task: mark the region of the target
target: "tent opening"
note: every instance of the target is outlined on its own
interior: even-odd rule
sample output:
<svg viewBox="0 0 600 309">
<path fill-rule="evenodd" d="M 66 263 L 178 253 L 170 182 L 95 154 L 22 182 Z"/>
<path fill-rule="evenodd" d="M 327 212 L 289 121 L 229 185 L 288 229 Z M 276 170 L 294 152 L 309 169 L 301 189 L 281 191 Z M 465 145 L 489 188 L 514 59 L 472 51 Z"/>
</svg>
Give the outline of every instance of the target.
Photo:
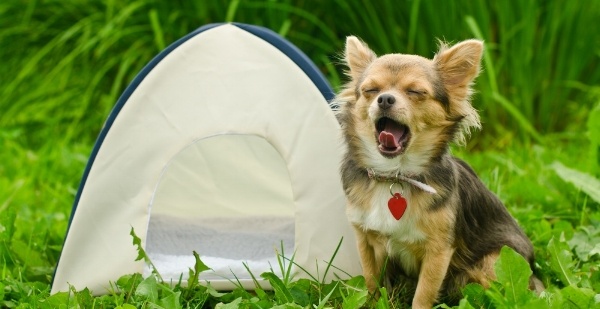
<svg viewBox="0 0 600 309">
<path fill-rule="evenodd" d="M 163 171 L 149 206 L 150 216 L 146 246 L 147 253 L 165 280 L 172 279 L 176 281 L 194 265 L 193 251 L 197 251 L 203 262 L 213 270 L 201 274 L 201 279 L 252 279 L 242 263 L 247 264 L 253 274 L 257 276 L 277 265 L 275 249 L 281 253 L 282 245 L 285 256 L 292 256 L 294 248 L 295 222 L 294 198 L 287 166 L 279 152 L 264 137 L 241 134 L 223 134 L 197 140 L 174 155 Z"/>
</svg>

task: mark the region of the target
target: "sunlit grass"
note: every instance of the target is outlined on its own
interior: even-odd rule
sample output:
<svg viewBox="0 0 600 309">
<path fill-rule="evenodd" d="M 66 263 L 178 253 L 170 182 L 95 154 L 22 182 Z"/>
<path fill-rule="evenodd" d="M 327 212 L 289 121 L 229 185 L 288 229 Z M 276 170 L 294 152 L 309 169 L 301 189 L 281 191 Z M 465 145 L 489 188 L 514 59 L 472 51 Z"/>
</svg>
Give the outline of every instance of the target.
<svg viewBox="0 0 600 309">
<path fill-rule="evenodd" d="M 562 284 L 546 260 L 550 240 L 600 223 L 599 206 L 589 195 L 560 178 L 552 167 L 555 161 L 598 178 L 600 171 L 598 115 L 589 113 L 600 108 L 600 43 L 595 25 L 600 18 L 600 2 L 538 1 L 385 1 L 331 0 L 315 4 L 309 1 L 189 1 L 175 2 L 146 0 L 124 1 L 30 1 L 8 0 L 0 3 L 0 217 L 0 293 L 6 301 L 17 294 L 26 303 L 45 296 L 61 248 L 75 193 L 94 141 L 107 116 L 125 87 L 146 64 L 166 46 L 202 25 L 215 22 L 232 21 L 265 26 L 284 36 L 307 54 L 324 73 L 336 89 L 344 82 L 343 67 L 337 62 L 346 35 L 358 35 L 379 54 L 392 52 L 415 53 L 431 58 L 437 49 L 438 39 L 454 42 L 475 36 L 487 42 L 483 71 L 477 82 L 474 104 L 481 112 L 484 130 L 475 134 L 466 148 L 454 152 L 471 163 L 487 185 L 502 198 L 536 245 L 541 271 L 549 282 L 558 286 Z M 587 261 L 577 261 L 572 267 L 598 269 L 598 256 Z M 596 278 L 592 285 L 596 294 L 600 292 Z"/>
</svg>

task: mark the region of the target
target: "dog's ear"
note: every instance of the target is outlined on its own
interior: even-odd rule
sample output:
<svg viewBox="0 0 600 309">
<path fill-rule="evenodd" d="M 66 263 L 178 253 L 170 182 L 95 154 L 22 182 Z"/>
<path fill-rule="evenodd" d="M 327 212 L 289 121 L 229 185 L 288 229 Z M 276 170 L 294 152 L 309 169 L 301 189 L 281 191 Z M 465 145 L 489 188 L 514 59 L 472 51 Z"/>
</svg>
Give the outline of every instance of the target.
<svg viewBox="0 0 600 309">
<path fill-rule="evenodd" d="M 473 80 L 479 73 L 480 69 L 480 65 L 483 49 L 483 41 L 471 39 L 461 42 L 449 48 L 445 44 L 441 44 L 440 50 L 434 58 L 434 62 L 440 74 L 447 91 L 451 92 L 450 95 L 454 95 L 461 100 L 470 93 L 469 87 Z"/>
<path fill-rule="evenodd" d="M 355 36 L 348 36 L 346 40 L 345 55 L 345 60 L 350 70 L 349 73 L 350 77 L 354 80 L 357 80 L 361 77 L 365 70 L 372 61 L 376 59 L 376 54 L 363 42 Z"/>
<path fill-rule="evenodd" d="M 481 126 L 478 112 L 474 109 L 470 103 L 470 97 L 472 93 L 471 84 L 480 71 L 480 65 L 483 49 L 483 42 L 478 40 L 466 40 L 455 45 L 449 48 L 442 43 L 439 51 L 434 58 L 434 63 L 439 73 L 445 89 L 450 98 L 450 114 L 454 117 L 460 119 L 460 129 L 455 136 L 455 140 L 460 144 L 464 143 L 472 128 L 479 129 Z"/>
</svg>

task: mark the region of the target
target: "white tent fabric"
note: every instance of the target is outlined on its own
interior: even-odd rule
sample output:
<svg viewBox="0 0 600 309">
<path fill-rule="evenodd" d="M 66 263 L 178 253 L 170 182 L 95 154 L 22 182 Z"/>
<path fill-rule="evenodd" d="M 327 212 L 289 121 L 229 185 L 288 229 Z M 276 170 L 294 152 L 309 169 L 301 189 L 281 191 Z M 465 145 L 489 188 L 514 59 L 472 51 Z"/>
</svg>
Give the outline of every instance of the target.
<svg viewBox="0 0 600 309">
<path fill-rule="evenodd" d="M 164 280 L 178 282 L 182 272 L 184 281 L 194 262 L 192 251 L 197 251 L 205 263 L 213 269 L 200 277 L 218 289 L 231 289 L 234 276 L 248 289 L 254 286 L 243 264 L 247 264 L 256 277 L 271 267 L 277 268 L 275 249 L 283 248 L 287 257 L 295 253 L 295 262 L 314 276 L 321 275 L 341 239 L 342 243 L 332 265 L 352 275 L 361 274 L 353 232 L 345 217 L 345 200 L 338 174 L 343 146 L 339 126 L 320 89 L 301 67 L 277 46 L 299 53 L 291 44 L 262 28 L 239 24 L 222 24 L 204 27 L 173 44 L 144 69 L 120 99 L 108 120 L 95 147 L 75 202 L 70 225 L 54 278 L 52 292 L 65 291 L 72 285 L 78 290 L 87 287 L 97 294 L 105 293 L 121 275 L 136 273 L 149 273 L 142 261 L 135 261 L 137 253 L 129 234 L 132 227 L 142 240 L 145 248 Z M 299 277 L 307 277 L 297 266 L 292 271 Z"/>
</svg>

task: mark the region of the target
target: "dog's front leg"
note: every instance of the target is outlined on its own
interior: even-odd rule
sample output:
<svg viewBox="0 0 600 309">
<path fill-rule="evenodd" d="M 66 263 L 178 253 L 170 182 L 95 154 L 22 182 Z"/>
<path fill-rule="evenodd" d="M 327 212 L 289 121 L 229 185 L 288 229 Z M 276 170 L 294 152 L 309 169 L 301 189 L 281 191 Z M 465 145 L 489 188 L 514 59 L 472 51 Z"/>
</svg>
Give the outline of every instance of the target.
<svg viewBox="0 0 600 309">
<path fill-rule="evenodd" d="M 423 258 L 419 274 L 419 277 L 415 294 L 413 299 L 412 308 L 415 309 L 432 308 L 437 299 L 439 293 L 448 269 L 454 250 L 448 246 L 441 247 L 434 245 L 428 247 Z"/>
<path fill-rule="evenodd" d="M 358 242 L 358 246 L 363 272 L 368 290 L 372 293 L 376 292 L 378 281 L 381 276 L 381 271 L 384 265 L 386 257 L 384 244 L 382 243 L 377 234 L 373 232 L 365 231 L 360 226 L 354 226 Z"/>
</svg>

